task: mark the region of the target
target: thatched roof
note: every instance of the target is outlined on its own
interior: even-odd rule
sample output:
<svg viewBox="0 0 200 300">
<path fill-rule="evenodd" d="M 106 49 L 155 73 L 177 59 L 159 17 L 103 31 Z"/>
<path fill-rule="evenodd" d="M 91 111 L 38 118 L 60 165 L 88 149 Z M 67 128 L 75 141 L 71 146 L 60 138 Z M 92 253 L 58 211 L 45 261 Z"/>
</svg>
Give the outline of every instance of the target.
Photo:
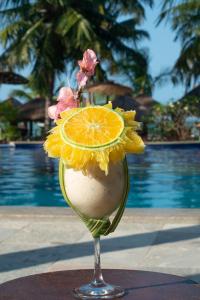
<svg viewBox="0 0 200 300">
<path fill-rule="evenodd" d="M 44 99 L 40 98 L 36 98 L 36 99 L 29 102 L 21 106 L 19 110 L 20 114 L 20 120 L 27 121 L 31 120 L 32 121 L 42 121 L 44 120 L 45 112 L 45 103 Z"/>
<path fill-rule="evenodd" d="M 153 104 L 151 103 L 157 103 L 157 101 L 155 100 L 150 96 L 143 94 L 141 94 L 139 95 L 135 97 L 134 97 L 136 101 L 142 105 L 146 106 L 151 105 Z"/>
<path fill-rule="evenodd" d="M 115 83 L 111 81 L 107 81 L 107 82 L 90 85 L 86 86 L 85 90 L 86 90 L 90 93 L 97 93 L 109 96 L 114 95 L 118 96 L 123 95 L 131 95 L 133 91 L 132 90 L 131 88 L 120 84 Z"/>
<path fill-rule="evenodd" d="M 6 72 L 0 71 L 0 84 L 24 84 L 28 83 L 28 80 L 22 76 L 18 74 L 12 72 L 4 71 Z"/>
<path fill-rule="evenodd" d="M 193 114 L 198 117 L 199 117 L 200 97 L 200 85 L 198 85 L 198 86 L 191 90 L 182 97 L 175 102 L 181 104 L 186 105 L 191 108 L 192 108 Z"/>
<path fill-rule="evenodd" d="M 200 97 L 200 85 L 198 85 L 198 86 L 194 88 L 183 96 L 181 99 L 182 99 L 189 96 L 189 97 L 192 96 L 196 97 Z"/>
<path fill-rule="evenodd" d="M 151 98 L 153 100 L 151 101 L 147 101 L 142 103 L 142 101 L 139 102 L 138 99 L 138 97 L 133 98 L 132 96 L 118 96 L 120 97 L 116 97 L 114 101 L 112 101 L 113 108 L 119 107 L 125 110 L 136 110 L 136 119 L 137 121 L 141 121 L 142 116 L 146 115 L 151 109 L 153 106 L 153 105 L 157 103 L 157 101 L 156 101 Z M 145 96 L 144 99 L 146 98 L 150 98 L 147 96 Z M 141 98 L 139 99 L 140 100 L 141 100 Z"/>
<path fill-rule="evenodd" d="M 200 101 L 200 85 L 197 86 L 191 90 L 189 92 L 185 93 L 186 94 L 179 99 L 175 101 L 177 102 L 180 102 L 189 97 L 197 97 Z"/>
<path fill-rule="evenodd" d="M 148 112 L 156 102 L 155 100 L 148 96 L 143 95 L 143 98 L 140 96 L 133 98 L 133 97 L 129 95 L 124 95 L 126 96 L 117 96 L 114 101 L 112 101 L 113 106 L 114 108 L 119 107 L 124 109 L 125 110 L 136 110 L 137 114 L 137 115 L 136 119 L 140 121 L 142 116 L 148 113 Z M 45 111 L 45 103 L 44 99 L 40 98 L 36 98 L 36 99 L 20 106 L 19 110 L 20 114 L 20 120 L 29 121 L 44 121 Z"/>
<path fill-rule="evenodd" d="M 0 103 L 7 103 L 13 106 L 14 107 L 15 107 L 19 108 L 22 104 L 20 101 L 12 97 L 8 97 L 10 98 L 6 99 Z"/>
</svg>

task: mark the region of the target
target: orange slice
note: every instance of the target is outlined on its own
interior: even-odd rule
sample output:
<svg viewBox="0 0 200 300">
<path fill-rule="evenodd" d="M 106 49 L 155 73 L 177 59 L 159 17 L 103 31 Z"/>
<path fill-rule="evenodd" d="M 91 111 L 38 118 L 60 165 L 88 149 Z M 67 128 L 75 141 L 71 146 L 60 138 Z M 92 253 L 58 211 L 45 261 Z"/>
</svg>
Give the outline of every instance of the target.
<svg viewBox="0 0 200 300">
<path fill-rule="evenodd" d="M 62 138 L 69 144 L 83 149 L 92 148 L 99 148 L 109 146 L 118 141 L 120 137 L 123 133 L 125 127 L 123 119 L 120 114 L 106 107 L 98 106 L 93 107 L 86 107 L 76 112 L 65 120 L 62 126 L 61 133 Z"/>
</svg>

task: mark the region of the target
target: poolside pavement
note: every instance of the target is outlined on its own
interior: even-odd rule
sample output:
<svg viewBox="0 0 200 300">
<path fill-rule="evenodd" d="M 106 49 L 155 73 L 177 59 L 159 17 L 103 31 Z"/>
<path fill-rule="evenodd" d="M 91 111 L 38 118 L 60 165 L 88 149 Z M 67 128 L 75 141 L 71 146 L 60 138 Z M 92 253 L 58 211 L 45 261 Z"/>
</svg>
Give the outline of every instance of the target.
<svg viewBox="0 0 200 300">
<path fill-rule="evenodd" d="M 85 227 L 73 213 L 71 209 L 67 208 L 0 207 L 0 283 L 23 276 L 44 272 L 72 269 L 93 268 L 93 245 L 91 236 Z M 147 270 L 186 276 L 200 283 L 200 209 L 127 209 L 120 224 L 115 232 L 107 237 L 102 237 L 102 268 L 117 268 Z"/>
</svg>

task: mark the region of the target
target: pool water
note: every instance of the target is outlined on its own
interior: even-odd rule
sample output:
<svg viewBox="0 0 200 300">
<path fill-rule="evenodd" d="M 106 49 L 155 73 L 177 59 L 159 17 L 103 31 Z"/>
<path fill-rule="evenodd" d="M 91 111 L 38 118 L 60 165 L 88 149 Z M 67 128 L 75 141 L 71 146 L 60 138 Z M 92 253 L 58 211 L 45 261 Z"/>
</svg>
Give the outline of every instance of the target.
<svg viewBox="0 0 200 300">
<path fill-rule="evenodd" d="M 130 191 L 127 204 L 127 207 L 156 207 L 191 208 L 200 208 L 200 147 L 167 147 L 147 146 L 145 154 L 139 155 L 129 155 L 128 160 L 130 179 Z M 58 179 L 58 161 L 47 157 L 41 147 L 33 148 L 0 148 L 0 205 L 44 206 L 67 206 L 61 194 Z"/>
</svg>

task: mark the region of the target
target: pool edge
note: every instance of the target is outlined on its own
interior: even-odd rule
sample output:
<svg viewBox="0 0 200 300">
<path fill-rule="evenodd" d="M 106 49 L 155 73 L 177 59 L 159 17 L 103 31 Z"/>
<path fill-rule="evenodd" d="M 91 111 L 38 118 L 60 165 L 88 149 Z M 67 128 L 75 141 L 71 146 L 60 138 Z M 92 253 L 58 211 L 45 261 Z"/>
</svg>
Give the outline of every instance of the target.
<svg viewBox="0 0 200 300">
<path fill-rule="evenodd" d="M 144 223 L 142 222 L 155 223 L 167 219 L 168 222 L 173 223 L 175 222 L 180 223 L 190 222 L 193 223 L 194 221 L 198 223 L 200 222 L 200 208 L 198 209 L 194 208 L 190 209 L 178 208 L 126 208 L 123 218 L 124 219 L 133 221 L 137 223 Z M 8 206 L 0 206 L 0 218 L 7 218 L 20 219 L 18 218 L 26 219 L 33 218 L 62 219 L 68 217 L 77 219 L 77 217 L 73 211 L 69 208 L 61 207 L 63 208 L 55 207 L 30 207 Z"/>
</svg>

